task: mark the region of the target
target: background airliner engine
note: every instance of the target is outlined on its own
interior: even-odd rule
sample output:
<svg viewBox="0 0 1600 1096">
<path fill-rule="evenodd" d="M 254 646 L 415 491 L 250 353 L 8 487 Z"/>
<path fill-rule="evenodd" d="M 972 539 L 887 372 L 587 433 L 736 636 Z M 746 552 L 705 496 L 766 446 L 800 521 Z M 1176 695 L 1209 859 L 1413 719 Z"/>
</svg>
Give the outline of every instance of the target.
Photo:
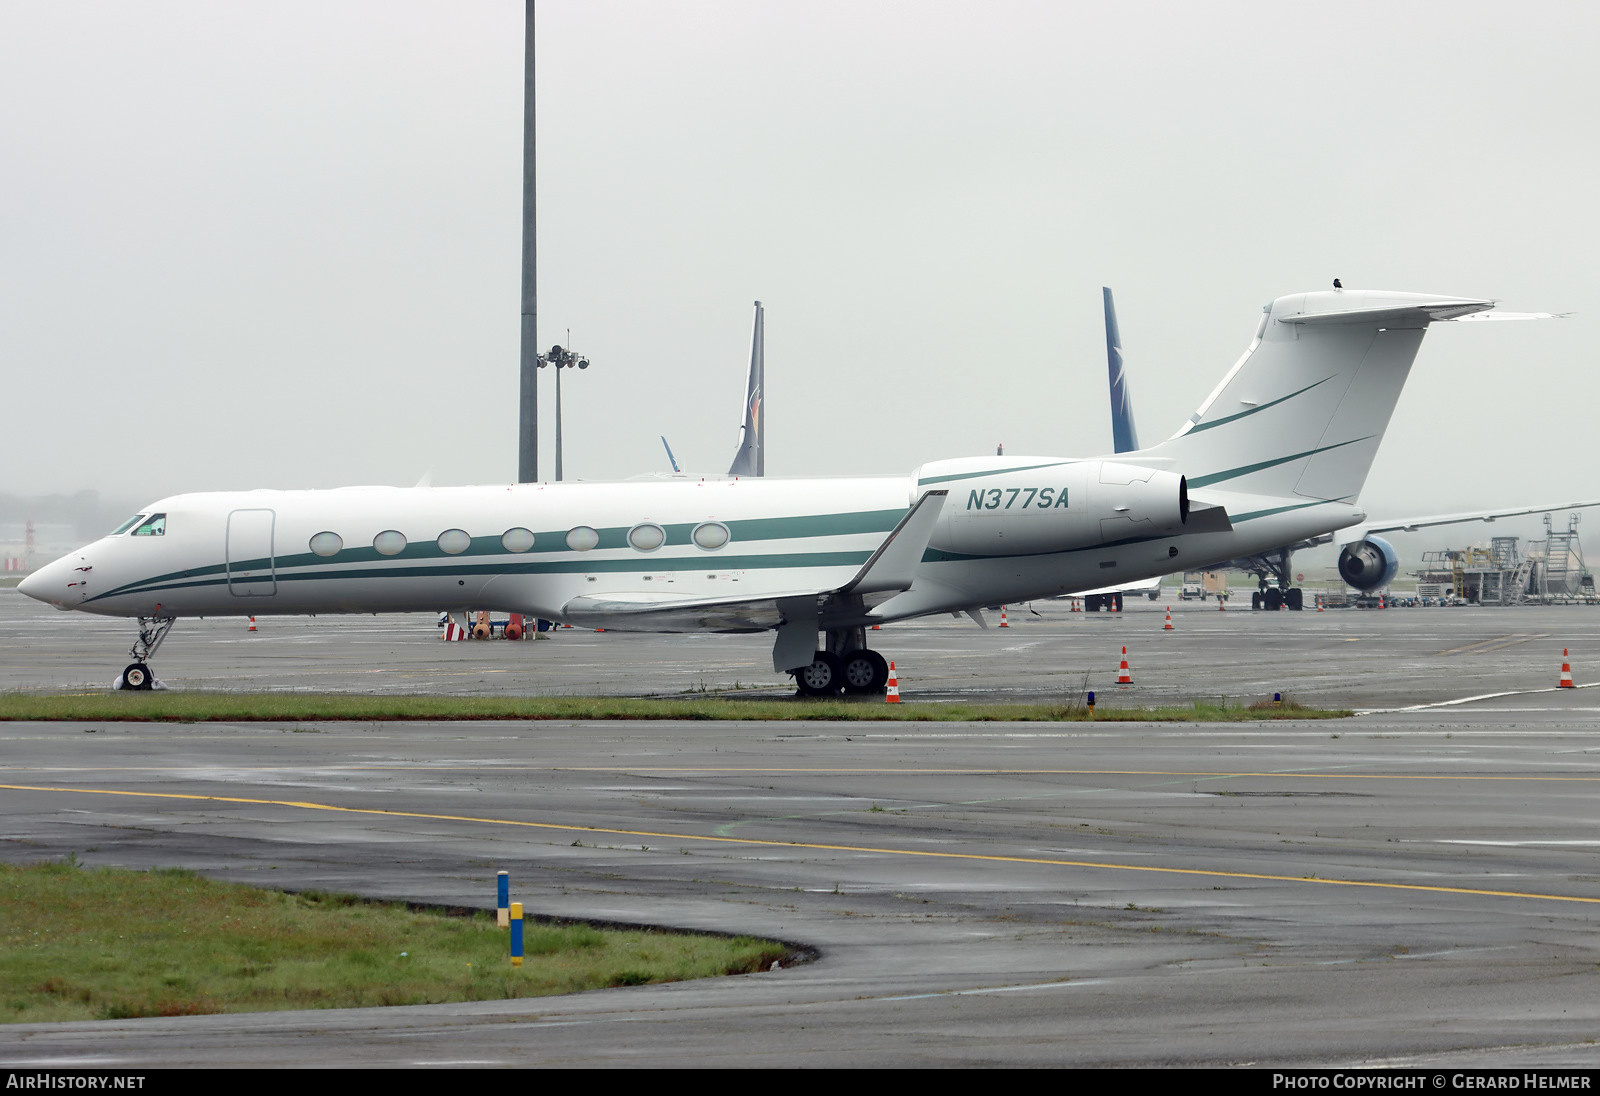
<svg viewBox="0 0 1600 1096">
<path fill-rule="evenodd" d="M 1396 549 L 1380 537 L 1370 535 L 1362 540 L 1350 543 L 1342 551 L 1338 560 L 1338 571 L 1348 585 L 1360 591 L 1370 591 L 1386 584 L 1396 576 L 1399 562 Z"/>
</svg>

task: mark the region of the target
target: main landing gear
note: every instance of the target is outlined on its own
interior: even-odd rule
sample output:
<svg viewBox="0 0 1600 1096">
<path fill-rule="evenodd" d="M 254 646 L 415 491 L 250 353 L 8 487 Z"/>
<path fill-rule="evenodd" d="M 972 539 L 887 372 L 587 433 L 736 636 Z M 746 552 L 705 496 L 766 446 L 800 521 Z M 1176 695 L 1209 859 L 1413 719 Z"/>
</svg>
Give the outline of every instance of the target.
<svg viewBox="0 0 1600 1096">
<path fill-rule="evenodd" d="M 139 617 L 139 637 L 130 650 L 130 657 L 134 660 L 115 681 L 114 688 L 121 690 L 147 691 L 155 688 L 157 684 L 148 662 L 163 641 L 175 622 L 176 617 Z"/>
<path fill-rule="evenodd" d="M 799 694 L 809 696 L 835 696 L 841 693 L 858 694 L 884 694 L 888 680 L 888 663 L 880 654 L 865 647 L 865 628 L 856 627 L 825 631 L 826 649 L 816 651 L 814 661 L 794 672 Z"/>
<path fill-rule="evenodd" d="M 1302 611 L 1304 603 L 1302 589 L 1298 588 L 1280 589 L 1276 587 L 1266 587 L 1252 593 L 1252 609 L 1262 609 L 1273 611 L 1286 607 L 1292 611 Z"/>
<path fill-rule="evenodd" d="M 1274 611 L 1285 608 L 1295 612 L 1303 610 L 1304 602 L 1303 589 L 1292 586 L 1291 547 L 1285 547 L 1237 561 L 1233 565 L 1249 571 L 1257 577 L 1258 589 L 1251 594 L 1251 609 Z"/>
</svg>

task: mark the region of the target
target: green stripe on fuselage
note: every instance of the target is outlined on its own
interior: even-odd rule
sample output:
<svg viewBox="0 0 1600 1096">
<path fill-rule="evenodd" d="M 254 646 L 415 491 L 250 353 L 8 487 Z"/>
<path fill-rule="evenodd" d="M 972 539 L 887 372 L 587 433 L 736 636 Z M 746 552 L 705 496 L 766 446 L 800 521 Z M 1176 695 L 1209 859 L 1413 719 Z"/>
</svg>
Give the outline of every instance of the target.
<svg viewBox="0 0 1600 1096">
<path fill-rule="evenodd" d="M 1058 467 L 1078 463 L 1075 459 L 1064 461 L 1053 461 L 1039 464 L 1000 469 L 991 469 L 924 478 L 918 480 L 918 486 L 948 482 L 959 480 L 1006 474 L 1043 468 Z"/>
<path fill-rule="evenodd" d="M 1335 502 L 1342 502 L 1344 499 L 1328 500 L 1319 500 L 1310 501 L 1245 513 L 1237 516 L 1230 515 L 1230 522 L 1236 524 L 1282 513 Z"/>
<path fill-rule="evenodd" d="M 1194 425 L 1186 433 L 1195 433 L 1217 427 L 1255 414 L 1287 401 L 1334 378 L 1330 375 L 1299 390 L 1280 398 L 1241 412 Z"/>
<path fill-rule="evenodd" d="M 394 556 L 384 556 L 370 546 L 343 549 L 333 557 L 320 557 L 308 551 L 232 562 L 234 571 L 273 570 L 280 580 L 300 577 L 293 573 L 300 568 L 407 560 L 480 558 L 485 564 L 458 570 L 435 568 L 422 569 L 427 574 L 481 574 L 491 561 L 519 561 L 535 555 L 563 553 L 576 557 L 571 565 L 549 569 L 549 573 L 624 570 L 655 571 L 659 570 L 732 569 L 779 566 L 771 563 L 734 565 L 713 551 L 672 564 L 650 553 L 639 553 L 627 560 L 609 561 L 606 566 L 591 565 L 565 544 L 567 529 L 536 532 L 534 546 L 526 553 L 511 553 L 504 548 L 499 535 L 472 538 L 471 544 L 463 553 L 445 554 L 434 540 L 413 542 Z M 726 520 L 734 543 L 749 544 L 765 541 L 890 532 L 904 515 L 904 509 L 768 518 Z M 215 563 L 163 574 L 125 584 L 90 600 L 138 592 L 216 585 L 226 582 L 228 563 Z M 628 549 L 627 533 L 633 526 L 598 529 L 600 540 L 594 551 Z M 664 547 L 692 545 L 691 534 L 700 522 L 663 524 L 667 537 Z M 495 566 L 494 573 L 528 573 L 525 567 Z M 401 573 L 392 568 L 378 568 L 363 577 Z M 208 576 L 222 576 L 214 582 L 190 581 Z M 235 581 L 266 581 L 269 576 Z M 769 561 L 777 556 L 747 557 Z"/>
<path fill-rule="evenodd" d="M 1203 476 L 1188 478 L 1188 486 L 1192 490 L 1239 477 L 1352 444 L 1369 439 L 1367 436 L 1278 458 Z"/>
</svg>

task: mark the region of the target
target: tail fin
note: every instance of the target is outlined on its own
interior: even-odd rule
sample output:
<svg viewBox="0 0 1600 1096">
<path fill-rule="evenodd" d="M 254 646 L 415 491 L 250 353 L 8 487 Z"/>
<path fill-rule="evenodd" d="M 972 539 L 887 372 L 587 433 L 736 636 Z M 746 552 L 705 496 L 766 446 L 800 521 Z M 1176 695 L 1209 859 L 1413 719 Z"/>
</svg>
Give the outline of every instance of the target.
<svg viewBox="0 0 1600 1096">
<path fill-rule="evenodd" d="M 761 302 L 756 301 L 752 349 L 748 378 L 744 420 L 739 447 L 732 465 L 729 470 L 729 475 L 750 476 L 764 476 L 764 447 L 762 429 L 762 393 L 764 381 L 764 311 Z"/>
<path fill-rule="evenodd" d="M 1103 287 L 1103 295 L 1114 450 L 1117 454 L 1139 449 L 1127 377 L 1124 368 L 1121 340 L 1116 318 L 1112 293 L 1109 287 Z"/>
<path fill-rule="evenodd" d="M 1179 432 L 1145 453 L 1173 460 L 1172 470 L 1185 474 L 1191 490 L 1216 485 L 1245 492 L 1323 500 L 1351 500 L 1360 492 L 1428 324 L 1492 309 L 1491 301 L 1392 292 L 1333 290 L 1281 297 L 1266 307 L 1249 349 Z"/>
</svg>

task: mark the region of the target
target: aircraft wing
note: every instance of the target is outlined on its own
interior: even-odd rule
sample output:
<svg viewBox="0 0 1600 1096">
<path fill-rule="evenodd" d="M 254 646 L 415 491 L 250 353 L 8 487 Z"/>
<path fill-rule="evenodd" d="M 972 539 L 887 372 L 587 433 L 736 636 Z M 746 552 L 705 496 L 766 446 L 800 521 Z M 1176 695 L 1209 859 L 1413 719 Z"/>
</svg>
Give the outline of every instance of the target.
<svg viewBox="0 0 1600 1096">
<path fill-rule="evenodd" d="M 685 630 L 751 631 L 777 628 L 792 620 L 815 617 L 826 601 L 837 596 L 891 594 L 909 589 L 949 491 L 940 489 L 925 491 L 850 581 L 839 587 L 784 589 L 764 592 L 758 597 L 682 599 L 663 591 L 619 592 L 574 598 L 563 607 L 562 618 L 570 623 L 610 629 L 658 631 Z M 815 640 L 814 626 L 807 644 Z"/>
<path fill-rule="evenodd" d="M 1336 537 L 1341 545 L 1365 539 L 1368 535 L 1389 532 L 1412 532 L 1422 528 L 1477 521 L 1492 522 L 1498 518 L 1519 516 L 1600 506 L 1600 500 L 1550 504 L 1492 511 L 1472 512 L 1383 520 L 1363 523 L 1340 530 Z"/>
<path fill-rule="evenodd" d="M 794 598 L 814 599 L 826 592 L 813 590 L 790 590 L 752 599 L 675 599 L 669 594 L 657 595 L 652 592 L 626 593 L 579 597 L 568 602 L 563 610 L 562 619 L 577 625 L 623 631 L 681 631 L 704 630 L 736 632 L 769 630 L 782 623 L 783 615 L 779 602 Z"/>
</svg>

